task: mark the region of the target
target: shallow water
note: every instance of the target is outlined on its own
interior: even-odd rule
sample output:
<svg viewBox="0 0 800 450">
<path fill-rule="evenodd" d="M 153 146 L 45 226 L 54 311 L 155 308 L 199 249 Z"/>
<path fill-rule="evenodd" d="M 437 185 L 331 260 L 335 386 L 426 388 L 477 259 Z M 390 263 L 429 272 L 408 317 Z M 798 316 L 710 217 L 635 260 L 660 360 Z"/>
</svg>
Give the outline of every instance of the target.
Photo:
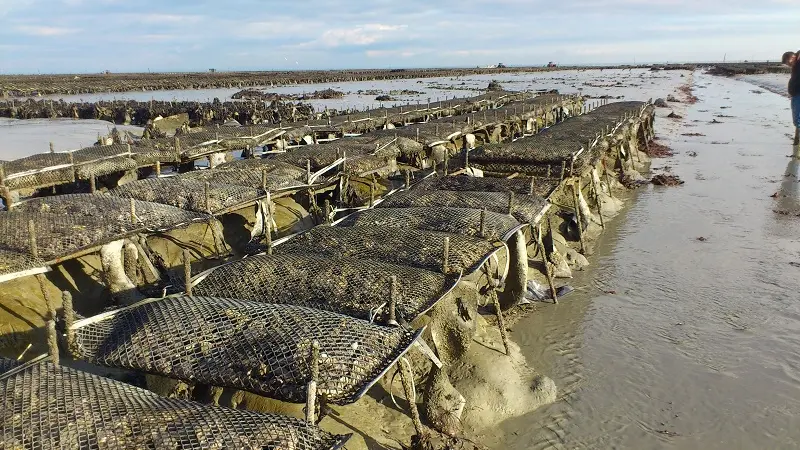
<svg viewBox="0 0 800 450">
<path fill-rule="evenodd" d="M 305 101 L 311 104 L 319 111 L 329 108 L 341 110 L 352 108 L 361 109 L 404 104 L 424 104 L 429 100 L 434 101 L 471 96 L 483 93 L 491 80 L 498 80 L 507 90 L 530 90 L 559 89 L 561 93 L 570 94 L 581 92 L 597 96 L 606 94 L 609 86 L 623 87 L 651 86 L 660 80 L 672 78 L 679 75 L 676 71 L 662 72 L 653 72 L 644 69 L 626 70 L 593 70 L 489 74 L 459 77 L 444 77 L 417 79 L 383 80 L 356 82 L 321 83 L 312 85 L 265 86 L 252 88 L 283 94 L 302 94 L 319 90 L 332 89 L 344 92 L 345 96 L 339 99 L 322 99 Z M 214 99 L 229 100 L 241 88 L 219 88 L 214 89 L 148 91 L 45 96 L 40 98 L 62 99 L 73 102 L 90 102 L 128 99 L 140 101 L 158 100 L 165 101 L 210 101 Z M 359 91 L 378 90 L 387 93 L 393 90 L 399 91 L 404 89 L 422 92 L 418 95 L 397 95 L 395 101 L 382 103 L 375 100 L 375 95 L 358 94 Z"/>
<path fill-rule="evenodd" d="M 651 96 L 666 96 L 670 91 L 663 87 L 677 83 L 686 72 L 654 72 L 638 69 L 634 70 L 607 70 L 563 71 L 470 76 L 457 78 L 436 78 L 301 85 L 266 88 L 269 92 L 290 93 L 300 93 L 331 88 L 350 93 L 342 99 L 308 101 L 319 111 L 327 107 L 336 109 L 355 108 L 363 109 L 381 106 L 372 96 L 354 94 L 360 90 L 375 89 L 388 91 L 404 89 L 422 91 L 424 95 L 398 96 L 398 102 L 387 102 L 385 106 L 408 103 L 424 105 L 429 97 L 433 101 L 456 97 L 472 96 L 482 93 L 492 79 L 497 79 L 507 90 L 547 90 L 556 89 L 565 94 L 581 93 L 597 97 L 609 93 L 609 86 L 613 86 L 614 94 L 630 100 L 647 100 Z M 6 160 L 48 151 L 48 142 L 53 140 L 58 150 L 74 149 L 94 142 L 98 132 L 105 135 L 114 125 L 108 122 L 64 119 L 50 120 L 44 119 L 26 120 L 0 119 L 0 132 L 4 138 L 0 143 L 0 160 Z M 90 101 L 120 99 L 147 101 L 151 99 L 207 101 L 216 97 L 227 99 L 240 89 L 223 89 L 137 92 L 97 94 L 85 94 L 70 96 L 52 96 L 70 101 Z"/>
<path fill-rule="evenodd" d="M 10 160 L 24 157 L 32 154 L 49 152 L 49 142 L 53 142 L 55 151 L 65 151 L 93 145 L 97 140 L 97 134 L 107 135 L 115 125 L 109 122 L 97 120 L 45 119 L 35 119 L 23 120 L 0 118 L 0 160 Z M 141 135 L 141 128 L 132 126 L 116 126 L 120 131 L 128 130 Z"/>
<path fill-rule="evenodd" d="M 513 337 L 539 371 L 553 378 L 560 390 L 559 402 L 504 424 L 501 435 L 487 438 L 494 448 L 525 449 L 566 448 L 632 448 L 729 449 L 796 448 L 800 443 L 800 218 L 776 214 L 774 208 L 799 210 L 798 160 L 786 156 L 793 152 L 787 132 L 792 131 L 788 100 L 774 93 L 753 94 L 753 84 L 699 74 L 694 77 L 700 102 L 686 109 L 684 126 L 675 133 L 675 122 L 660 118 L 657 132 L 679 153 L 673 158 L 653 161 L 656 168 L 667 165 L 687 183 L 679 188 L 647 187 L 634 194 L 625 212 L 613 220 L 591 260 L 593 265 L 572 282 L 580 291 L 557 305 L 544 305 L 514 326 Z M 703 132 L 704 137 L 681 137 L 684 132 Z M 697 158 L 685 154 L 695 150 Z"/>
<path fill-rule="evenodd" d="M 788 97 L 788 88 L 789 74 L 776 74 L 744 75 L 739 77 L 740 80 L 750 83 L 763 88 L 771 92 Z"/>
</svg>

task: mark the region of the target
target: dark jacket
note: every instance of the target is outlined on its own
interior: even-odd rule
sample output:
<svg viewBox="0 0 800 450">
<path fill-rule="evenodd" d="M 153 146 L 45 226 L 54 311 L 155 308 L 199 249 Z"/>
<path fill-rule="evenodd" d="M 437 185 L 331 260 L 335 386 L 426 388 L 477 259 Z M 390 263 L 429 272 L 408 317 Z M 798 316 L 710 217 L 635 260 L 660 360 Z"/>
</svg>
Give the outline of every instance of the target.
<svg viewBox="0 0 800 450">
<path fill-rule="evenodd" d="M 800 52 L 797 53 L 798 59 L 794 66 L 793 65 L 791 76 L 788 87 L 789 95 L 792 97 L 800 95 Z"/>
</svg>

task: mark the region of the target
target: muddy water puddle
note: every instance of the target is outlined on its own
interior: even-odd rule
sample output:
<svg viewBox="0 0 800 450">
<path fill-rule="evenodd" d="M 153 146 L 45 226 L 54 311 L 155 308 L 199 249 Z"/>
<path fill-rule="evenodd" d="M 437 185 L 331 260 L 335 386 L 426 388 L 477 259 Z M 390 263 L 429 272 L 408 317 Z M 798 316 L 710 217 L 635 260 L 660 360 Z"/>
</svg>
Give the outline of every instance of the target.
<svg viewBox="0 0 800 450">
<path fill-rule="evenodd" d="M 789 100 L 774 93 L 755 94 L 751 83 L 697 74 L 693 77 L 700 102 L 685 109 L 683 122 L 660 118 L 658 133 L 676 152 L 676 157 L 654 161 L 653 167 L 668 166 L 687 183 L 678 188 L 646 187 L 633 194 L 626 211 L 614 219 L 590 260 L 594 264 L 572 281 L 578 292 L 557 306 L 544 305 L 514 327 L 513 336 L 538 370 L 554 379 L 561 392 L 558 403 L 504 424 L 502 435 L 487 438 L 494 448 L 525 449 L 566 448 L 632 448 L 729 449 L 796 448 L 800 443 L 800 217 L 773 212 L 778 209 L 799 211 L 798 160 L 791 157 Z M 686 128 L 694 120 L 708 124 L 721 109 L 733 118 L 717 119 L 723 123 Z M 689 130 L 702 132 L 705 136 L 680 136 Z"/>
</svg>

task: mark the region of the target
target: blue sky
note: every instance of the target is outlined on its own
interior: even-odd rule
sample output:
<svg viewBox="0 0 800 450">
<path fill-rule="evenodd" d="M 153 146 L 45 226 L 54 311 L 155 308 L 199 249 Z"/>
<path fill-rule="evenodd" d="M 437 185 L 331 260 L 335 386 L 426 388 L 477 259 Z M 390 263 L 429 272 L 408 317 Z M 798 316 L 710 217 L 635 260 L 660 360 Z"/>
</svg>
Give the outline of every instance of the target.
<svg viewBox="0 0 800 450">
<path fill-rule="evenodd" d="M 548 0 L 381 0 L 359 1 L 322 0 L 270 1 L 242 0 L 193 1 L 171 0 L 0 0 L 0 73 L 36 73 L 152 71 L 233 70 L 265 70 L 379 67 L 476 67 L 501 62 L 511 65 L 538 65 L 553 61 L 563 64 L 583 64 L 721 60 L 726 53 L 729 60 L 776 60 L 783 51 L 800 48 L 800 0 Z"/>
</svg>

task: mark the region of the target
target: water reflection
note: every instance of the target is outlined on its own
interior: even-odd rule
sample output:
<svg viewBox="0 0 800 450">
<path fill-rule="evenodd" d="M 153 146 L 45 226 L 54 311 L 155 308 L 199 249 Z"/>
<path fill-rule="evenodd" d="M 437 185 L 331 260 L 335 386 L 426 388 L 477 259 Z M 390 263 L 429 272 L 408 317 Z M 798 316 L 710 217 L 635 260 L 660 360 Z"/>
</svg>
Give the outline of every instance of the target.
<svg viewBox="0 0 800 450">
<path fill-rule="evenodd" d="M 794 146 L 792 155 L 788 164 L 780 185 L 779 191 L 777 193 L 777 198 L 776 213 L 794 216 L 800 214 L 800 146 Z"/>
</svg>

